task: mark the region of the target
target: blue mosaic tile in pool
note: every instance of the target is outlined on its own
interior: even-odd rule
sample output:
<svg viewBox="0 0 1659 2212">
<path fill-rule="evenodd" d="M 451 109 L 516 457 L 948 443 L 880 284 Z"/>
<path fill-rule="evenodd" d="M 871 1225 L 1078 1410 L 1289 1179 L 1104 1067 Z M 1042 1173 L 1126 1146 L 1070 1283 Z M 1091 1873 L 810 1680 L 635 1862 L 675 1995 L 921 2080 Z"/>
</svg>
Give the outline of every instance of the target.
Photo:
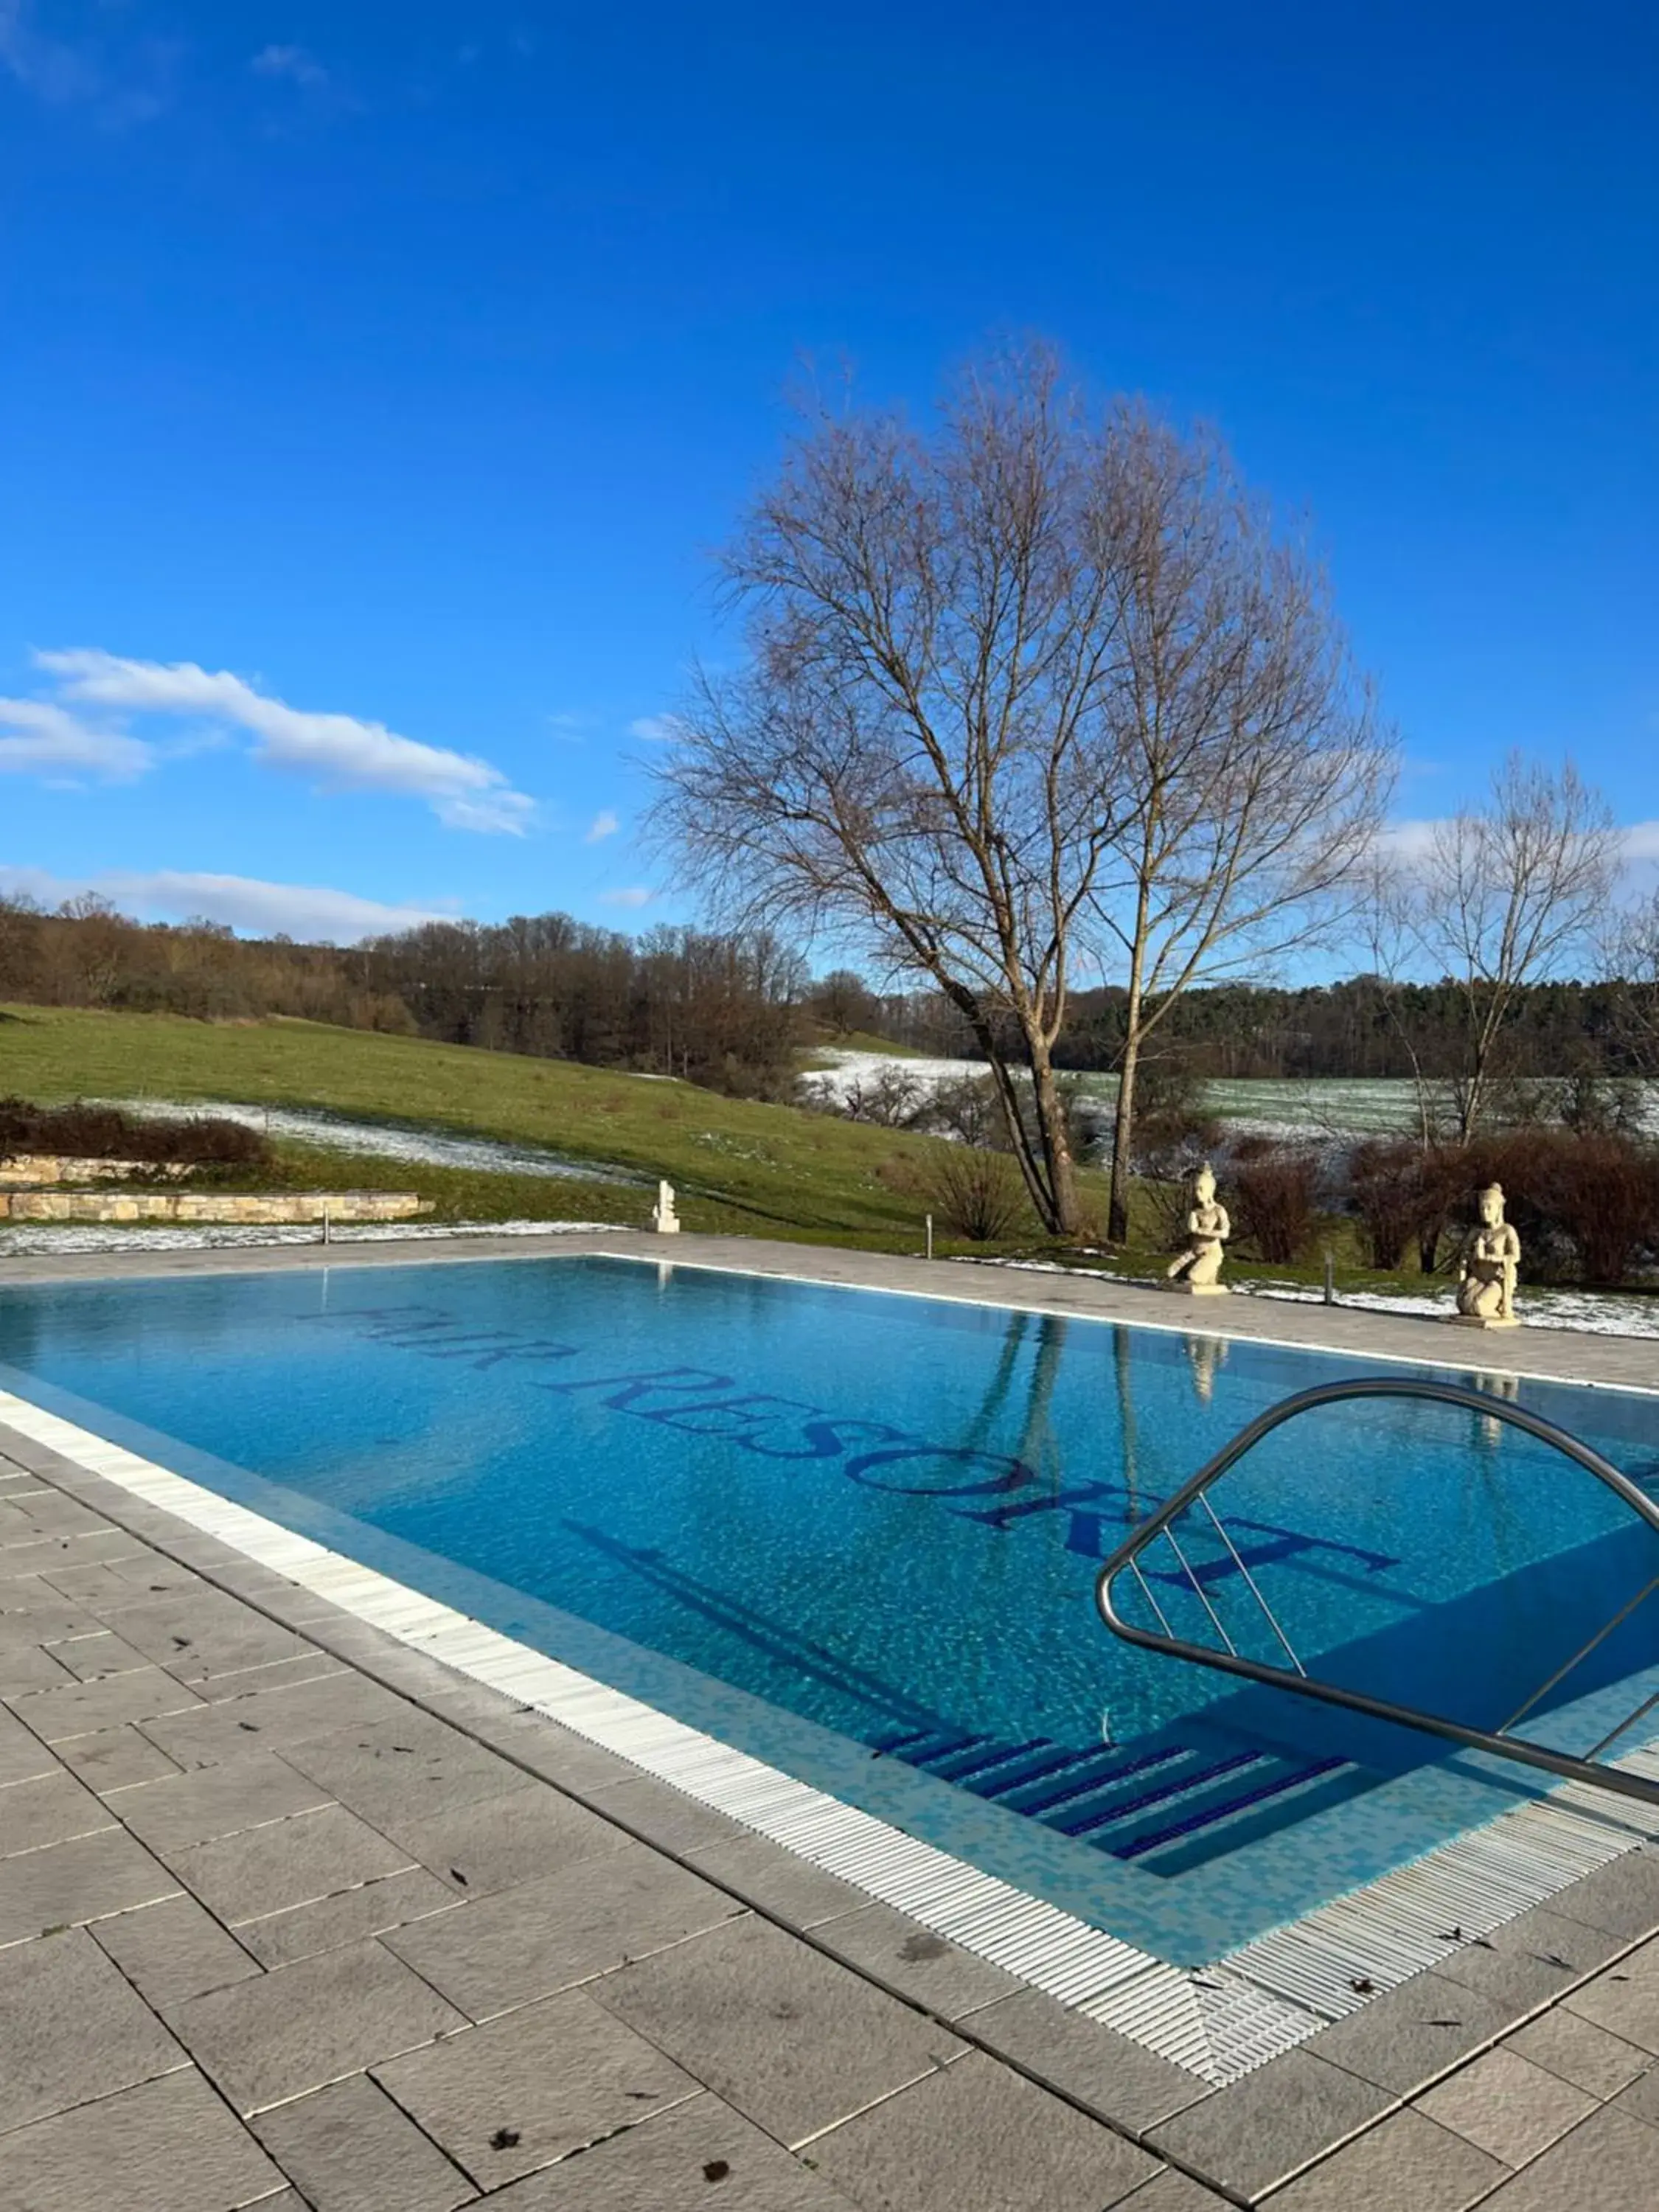
<svg viewBox="0 0 1659 2212">
<path fill-rule="evenodd" d="M 6 1385 L 1166 1957 L 1194 1963 L 1411 1857 L 1532 1790 L 1526 1774 L 1127 1648 L 1105 1633 L 1091 1603 L 1094 1571 L 1130 1525 L 1254 1415 L 1297 1388 L 1362 1370 L 1352 1361 L 1181 1334 L 623 1260 L 562 1258 L 12 1287 L 0 1291 L 0 1354 Z M 1496 1421 L 1419 1403 L 1361 1403 L 1315 1413 L 1267 1438 L 1214 1496 L 1240 1555 L 1300 1650 L 1328 1676 L 1491 1724 L 1656 1571 L 1656 1539 L 1578 1469 Z M 1580 1747 L 1657 1667 L 1645 1607 L 1556 1693 L 1536 1732 Z M 1502 1386 L 1588 1437 L 1638 1480 L 1659 1480 L 1659 1401 L 1548 1383 Z M 1227 1553 L 1188 1544 L 1193 1571 L 1245 1649 L 1262 1628 Z M 1174 1625 L 1200 1630 L 1200 1601 L 1170 1559 L 1154 1589 Z"/>
</svg>

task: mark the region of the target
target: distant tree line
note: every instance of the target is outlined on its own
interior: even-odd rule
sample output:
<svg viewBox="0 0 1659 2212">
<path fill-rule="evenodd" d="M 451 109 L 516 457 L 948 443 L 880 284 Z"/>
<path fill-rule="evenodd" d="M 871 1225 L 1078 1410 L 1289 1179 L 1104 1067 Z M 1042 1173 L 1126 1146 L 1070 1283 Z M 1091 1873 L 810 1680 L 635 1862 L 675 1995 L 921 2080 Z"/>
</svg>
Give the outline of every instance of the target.
<svg viewBox="0 0 1659 2212">
<path fill-rule="evenodd" d="M 232 1019 L 282 1016 L 676 1076 L 742 1096 L 788 1095 L 806 971 L 799 956 L 763 933 L 726 934 L 665 927 L 634 939 L 552 914 L 490 926 L 440 922 L 350 948 L 242 939 L 212 921 L 141 925 L 97 898 L 82 897 L 49 913 L 25 900 L 0 901 L 0 1000 Z"/>
<path fill-rule="evenodd" d="M 799 1043 L 856 1035 L 945 1057 L 978 1057 L 977 1038 L 960 1012 L 939 992 L 882 993 L 848 968 L 810 981 L 802 956 L 769 936 L 659 927 L 635 939 L 553 914 L 499 924 L 437 923 L 349 948 L 240 937 L 211 921 L 142 925 L 86 896 L 49 913 L 25 900 L 0 901 L 0 999 L 229 1019 L 281 1015 L 599 1065 L 638 1067 L 750 1096 L 787 1097 Z M 1465 991 L 1456 981 L 1402 984 L 1367 974 L 1329 984 L 1279 988 L 1238 982 L 1193 988 L 1171 1006 L 1147 1074 L 1158 1094 L 1208 1078 L 1455 1078 L 1463 1064 Z M 1516 1080 L 1659 1073 L 1659 959 L 1637 947 L 1623 979 L 1537 981 L 1517 990 L 1504 1030 L 1501 1073 Z M 1126 1029 L 1127 993 L 1104 987 L 1073 992 L 1053 1054 L 1060 1071 L 1113 1071 L 1120 1063 Z"/>
<path fill-rule="evenodd" d="M 1455 1079 L 1463 1065 L 1466 994 L 1456 981 L 1400 984 L 1370 974 L 1326 984 L 1281 988 L 1239 982 L 1194 988 L 1171 1006 L 1152 1067 L 1191 1078 L 1304 1079 L 1337 1078 Z M 1520 988 L 1504 1031 L 1504 1073 L 1525 1079 L 1587 1073 L 1612 1078 L 1654 1073 L 1659 1066 L 1659 984 L 1637 977 L 1594 981 L 1549 980 Z M 975 1055 L 973 1035 L 942 996 L 921 994 L 880 994 L 844 969 L 815 985 L 807 1003 L 831 1036 L 857 1030 L 914 1050 L 954 1057 Z M 1057 1067 L 1107 1073 L 1119 1066 L 1127 1025 L 1127 992 L 1113 987 L 1075 991 L 1053 1053 Z"/>
</svg>

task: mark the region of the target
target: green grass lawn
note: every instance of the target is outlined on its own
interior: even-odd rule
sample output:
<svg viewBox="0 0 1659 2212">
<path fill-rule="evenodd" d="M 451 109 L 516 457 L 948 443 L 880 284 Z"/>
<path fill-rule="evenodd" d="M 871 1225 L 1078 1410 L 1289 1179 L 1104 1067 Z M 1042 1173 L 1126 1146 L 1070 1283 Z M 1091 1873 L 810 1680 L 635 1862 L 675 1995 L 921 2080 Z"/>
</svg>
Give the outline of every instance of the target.
<svg viewBox="0 0 1659 2212">
<path fill-rule="evenodd" d="M 732 1100 L 680 1082 L 289 1020 L 215 1024 L 165 1016 L 17 1006 L 0 1008 L 0 1091 L 47 1103 L 84 1097 L 208 1100 L 328 1109 L 369 1121 L 399 1122 L 546 1146 L 574 1160 L 618 1165 L 674 1182 L 689 1228 L 901 1250 L 919 1249 L 928 1202 L 922 1187 L 939 1141 L 784 1107 Z M 617 1220 L 644 1225 L 654 1195 L 648 1188 L 441 1169 L 285 1144 L 278 1177 L 299 1186 L 414 1188 L 436 1200 L 442 1218 Z M 1037 1239 L 1035 1222 L 1019 1244 Z"/>
<path fill-rule="evenodd" d="M 928 1165 L 939 1141 L 781 1106 L 734 1101 L 686 1084 L 289 1020 L 214 1024 L 164 1016 L 14 1006 L 0 1009 L 0 1091 L 51 1103 L 83 1097 L 204 1100 L 329 1109 L 367 1121 L 404 1123 L 550 1146 L 565 1156 L 672 1181 L 690 1228 L 908 1253 L 921 1249 Z M 234 1187 L 413 1189 L 431 1200 L 440 1220 L 585 1220 L 644 1226 L 654 1194 L 649 1187 L 438 1167 L 283 1141 L 276 1167 Z M 1054 1257 L 1100 1271 L 1147 1276 L 1164 1266 L 1158 1207 L 1144 1189 L 1134 1194 L 1130 1246 L 1121 1253 L 1073 1255 L 1042 1239 L 1033 1219 L 1014 1239 L 985 1247 L 938 1235 L 940 1254 Z M 1304 1265 L 1268 1268 L 1235 1253 L 1230 1279 L 1320 1279 L 1319 1246 L 1330 1243 L 1343 1286 L 1422 1290 L 1435 1279 L 1382 1275 L 1361 1267 L 1351 1223 L 1331 1222 Z M 1104 1178 L 1085 1174 L 1085 1202 L 1103 1217 Z"/>
</svg>

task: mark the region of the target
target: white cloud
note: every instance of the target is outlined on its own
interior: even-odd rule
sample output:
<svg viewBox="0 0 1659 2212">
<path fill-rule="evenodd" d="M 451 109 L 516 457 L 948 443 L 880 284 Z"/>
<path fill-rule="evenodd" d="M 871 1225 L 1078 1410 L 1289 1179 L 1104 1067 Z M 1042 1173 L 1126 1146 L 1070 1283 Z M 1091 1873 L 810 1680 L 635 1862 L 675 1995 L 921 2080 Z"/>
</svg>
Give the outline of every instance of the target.
<svg viewBox="0 0 1659 2212">
<path fill-rule="evenodd" d="M 1437 836 L 1451 829 L 1454 817 L 1399 819 L 1384 827 L 1379 842 L 1389 854 L 1409 866 L 1419 862 L 1431 854 Z M 1628 866 L 1659 861 L 1659 819 L 1648 819 L 1625 825 L 1620 832 L 1623 859 Z"/>
<path fill-rule="evenodd" d="M 640 908 L 649 902 L 656 895 L 652 889 L 641 887 L 631 887 L 600 892 L 599 896 L 600 902 L 614 906 L 628 908 Z"/>
<path fill-rule="evenodd" d="M 679 718 L 671 714 L 637 718 L 628 725 L 629 735 L 649 742 L 671 743 L 678 742 L 687 734 L 686 726 Z"/>
<path fill-rule="evenodd" d="M 99 88 L 98 75 L 77 49 L 43 35 L 33 27 L 29 0 L 0 0 L 0 64 L 26 89 L 49 103 L 58 104 L 91 97 Z"/>
<path fill-rule="evenodd" d="M 597 815 L 586 833 L 584 841 L 586 844 L 594 844 L 602 842 L 615 834 L 619 827 L 618 817 L 613 811 L 605 810 Z"/>
<path fill-rule="evenodd" d="M 170 871 L 141 872 L 107 871 L 83 879 L 64 879 L 41 869 L 0 864 L 0 893 L 29 896 L 51 907 L 82 893 L 94 892 L 141 920 L 179 921 L 200 915 L 250 934 L 268 936 L 282 933 L 308 941 L 352 943 L 366 937 L 455 917 L 443 909 L 382 902 L 329 887 L 275 884 L 233 875 Z"/>
<path fill-rule="evenodd" d="M 210 672 L 193 663 L 165 664 L 125 659 L 94 648 L 37 653 L 37 663 L 58 678 L 61 699 L 110 711 L 193 716 L 242 728 L 255 738 L 254 758 L 267 766 L 313 777 L 322 788 L 380 791 L 422 798 L 447 826 L 486 833 L 522 835 L 534 811 L 534 801 L 513 788 L 501 771 L 484 760 L 402 737 L 381 724 L 347 714 L 298 710 L 228 672 Z"/>
<path fill-rule="evenodd" d="M 313 56 L 300 46 L 269 45 L 254 56 L 250 64 L 253 72 L 268 76 L 286 78 L 303 87 L 318 87 L 328 82 L 328 70 Z"/>
<path fill-rule="evenodd" d="M 50 702 L 0 697 L 0 774 L 27 774 L 55 783 L 75 783 L 88 778 L 106 781 L 131 781 L 142 775 L 154 762 L 153 748 L 118 729 L 100 727 Z"/>
</svg>

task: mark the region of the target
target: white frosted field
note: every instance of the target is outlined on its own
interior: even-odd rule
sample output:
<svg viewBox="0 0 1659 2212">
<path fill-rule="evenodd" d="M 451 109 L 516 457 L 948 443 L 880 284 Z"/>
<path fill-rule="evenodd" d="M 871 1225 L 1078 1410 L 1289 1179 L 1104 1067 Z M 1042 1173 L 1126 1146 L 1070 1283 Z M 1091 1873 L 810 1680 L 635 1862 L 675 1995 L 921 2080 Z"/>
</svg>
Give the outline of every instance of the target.
<svg viewBox="0 0 1659 2212">
<path fill-rule="evenodd" d="M 171 1102 L 153 1098 L 101 1102 L 146 1118 L 203 1117 L 232 1121 L 280 1139 L 432 1166 L 616 1184 L 641 1184 L 648 1179 L 620 1166 L 569 1158 L 544 1147 L 481 1138 L 465 1138 L 428 1128 L 358 1120 L 325 1110 L 270 1108 L 216 1101 Z"/>
<path fill-rule="evenodd" d="M 1243 1133 L 1341 1139 L 1412 1133 L 1417 1127 L 1419 1107 L 1414 1085 L 1407 1079 L 1211 1079 L 1201 1086 L 1205 1104 L 1227 1127 Z M 838 1101 L 884 1073 L 899 1073 L 926 1089 L 987 1073 L 986 1062 L 970 1060 L 884 1054 L 877 1051 L 827 1048 L 814 1054 L 828 1065 L 802 1077 L 803 1087 Z M 1075 1079 L 1087 1094 L 1108 1104 L 1115 1097 L 1116 1079 L 1109 1073 L 1086 1073 Z M 1644 1084 L 1645 1123 L 1650 1132 L 1659 1136 L 1659 1083 Z"/>
</svg>

